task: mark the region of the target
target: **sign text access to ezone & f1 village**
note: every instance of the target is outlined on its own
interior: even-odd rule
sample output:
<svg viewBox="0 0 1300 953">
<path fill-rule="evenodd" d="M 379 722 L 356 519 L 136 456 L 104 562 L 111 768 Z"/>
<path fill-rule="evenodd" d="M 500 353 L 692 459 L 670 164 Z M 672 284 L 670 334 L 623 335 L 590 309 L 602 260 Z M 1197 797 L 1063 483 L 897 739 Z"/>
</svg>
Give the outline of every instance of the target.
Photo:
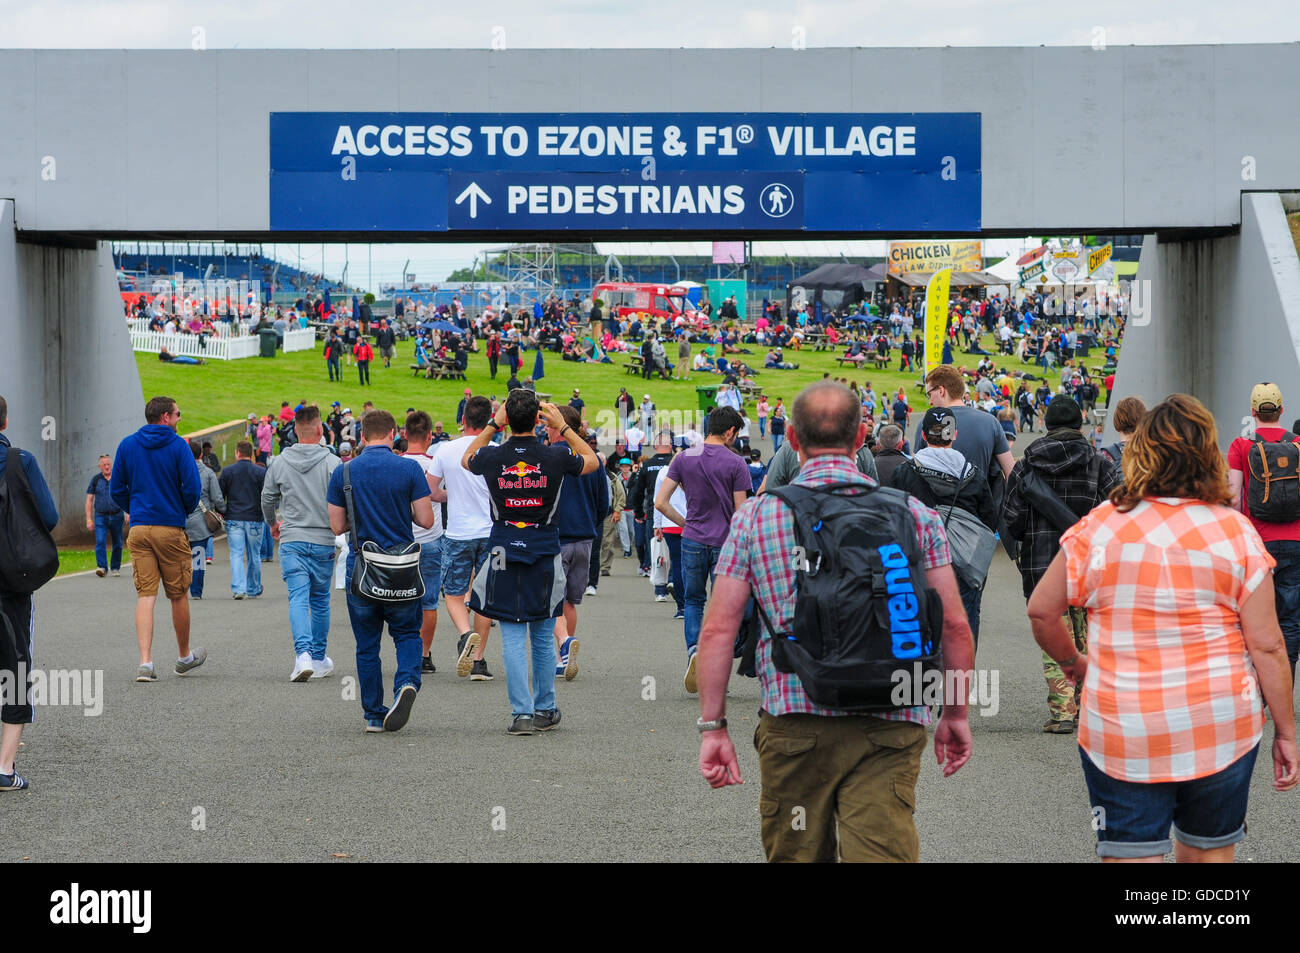
<svg viewBox="0 0 1300 953">
<path fill-rule="evenodd" d="M 981 122 L 979 113 L 877 114 L 479 114 L 275 112 L 270 115 L 270 223 L 272 230 L 357 232 L 602 231 L 943 232 L 978 232 L 981 224 Z"/>
</svg>

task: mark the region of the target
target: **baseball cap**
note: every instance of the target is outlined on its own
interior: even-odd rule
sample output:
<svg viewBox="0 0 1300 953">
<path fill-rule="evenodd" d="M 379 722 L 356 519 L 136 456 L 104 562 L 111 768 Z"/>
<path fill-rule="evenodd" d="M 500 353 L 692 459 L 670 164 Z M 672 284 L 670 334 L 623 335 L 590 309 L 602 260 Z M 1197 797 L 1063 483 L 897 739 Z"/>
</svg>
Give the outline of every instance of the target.
<svg viewBox="0 0 1300 953">
<path fill-rule="evenodd" d="M 945 443 L 951 443 L 954 438 L 957 428 L 956 417 L 949 408 L 931 408 L 925 412 L 922 422 L 922 431 L 927 441 L 935 441 Z"/>
<path fill-rule="evenodd" d="M 340 402 L 336 401 L 334 401 L 331 406 L 336 407 L 340 407 Z"/>
<path fill-rule="evenodd" d="M 644 396 L 644 399 L 648 400 L 651 399 L 651 395 L 647 392 Z"/>
<path fill-rule="evenodd" d="M 1252 389 L 1251 396 L 1252 411 L 1258 412 L 1262 410 L 1269 413 L 1279 411 L 1283 404 L 1281 390 L 1274 382 L 1264 382 L 1255 385 Z"/>
<path fill-rule="evenodd" d="M 627 457 L 623 457 L 618 461 L 620 465 L 632 465 L 631 459 Z"/>
<path fill-rule="evenodd" d="M 340 443 L 339 448 L 340 452 L 350 452 L 352 449 L 352 444 L 348 441 L 344 441 Z"/>
</svg>

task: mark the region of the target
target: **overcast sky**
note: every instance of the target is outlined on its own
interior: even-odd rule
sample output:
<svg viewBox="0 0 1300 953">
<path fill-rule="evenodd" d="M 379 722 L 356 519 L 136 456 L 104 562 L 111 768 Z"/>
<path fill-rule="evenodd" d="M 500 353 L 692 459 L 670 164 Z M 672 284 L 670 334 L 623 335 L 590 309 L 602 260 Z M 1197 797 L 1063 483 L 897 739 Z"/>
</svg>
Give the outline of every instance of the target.
<svg viewBox="0 0 1300 953">
<path fill-rule="evenodd" d="M 787 48 L 799 41 L 811 52 L 820 47 L 937 46 L 1085 46 L 1101 37 L 1108 46 L 1126 45 L 1295 42 L 1300 39 L 1298 0 L 1252 0 L 1231 4 L 1206 0 L 1096 0 L 1086 3 L 1045 3 L 1035 0 L 929 0 L 922 4 L 852 0 L 814 3 L 747 0 L 736 2 L 593 0 L 500 0 L 477 4 L 398 0 L 227 0 L 218 3 L 193 0 L 0 0 L 0 46 L 10 48 L 191 48 L 200 30 L 206 48 L 546 48 Z M 327 247 L 323 259 L 327 272 L 338 275 L 345 259 L 352 261 L 349 278 L 364 280 L 368 268 L 377 281 L 398 279 L 406 258 L 421 282 L 439 279 L 456 267 L 467 266 L 482 245 L 404 245 L 373 248 L 368 265 L 366 245 Z M 322 246 L 303 246 L 304 265 L 322 262 Z M 297 248 L 281 247 L 285 259 L 297 264 Z"/>
</svg>

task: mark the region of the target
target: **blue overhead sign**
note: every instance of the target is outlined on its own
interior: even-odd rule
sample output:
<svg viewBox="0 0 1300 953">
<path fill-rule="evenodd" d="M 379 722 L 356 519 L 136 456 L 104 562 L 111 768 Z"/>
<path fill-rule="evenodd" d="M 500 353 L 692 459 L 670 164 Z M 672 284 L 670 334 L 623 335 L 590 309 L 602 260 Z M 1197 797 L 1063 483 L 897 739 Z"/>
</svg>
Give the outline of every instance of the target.
<svg viewBox="0 0 1300 953">
<path fill-rule="evenodd" d="M 379 232 L 604 231 L 976 232 L 981 222 L 980 117 L 978 113 L 878 114 L 546 114 L 274 113 L 270 117 L 270 227 L 274 230 Z"/>
</svg>

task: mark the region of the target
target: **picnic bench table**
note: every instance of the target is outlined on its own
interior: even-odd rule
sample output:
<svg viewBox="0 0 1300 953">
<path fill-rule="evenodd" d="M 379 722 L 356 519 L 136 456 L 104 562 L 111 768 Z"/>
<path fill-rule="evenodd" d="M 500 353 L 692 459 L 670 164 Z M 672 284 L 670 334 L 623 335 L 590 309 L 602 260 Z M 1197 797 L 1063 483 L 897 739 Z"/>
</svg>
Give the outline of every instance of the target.
<svg viewBox="0 0 1300 953">
<path fill-rule="evenodd" d="M 630 357 L 628 362 L 625 366 L 626 373 L 631 374 L 641 374 L 644 365 L 642 357 L 634 355 Z"/>
</svg>

